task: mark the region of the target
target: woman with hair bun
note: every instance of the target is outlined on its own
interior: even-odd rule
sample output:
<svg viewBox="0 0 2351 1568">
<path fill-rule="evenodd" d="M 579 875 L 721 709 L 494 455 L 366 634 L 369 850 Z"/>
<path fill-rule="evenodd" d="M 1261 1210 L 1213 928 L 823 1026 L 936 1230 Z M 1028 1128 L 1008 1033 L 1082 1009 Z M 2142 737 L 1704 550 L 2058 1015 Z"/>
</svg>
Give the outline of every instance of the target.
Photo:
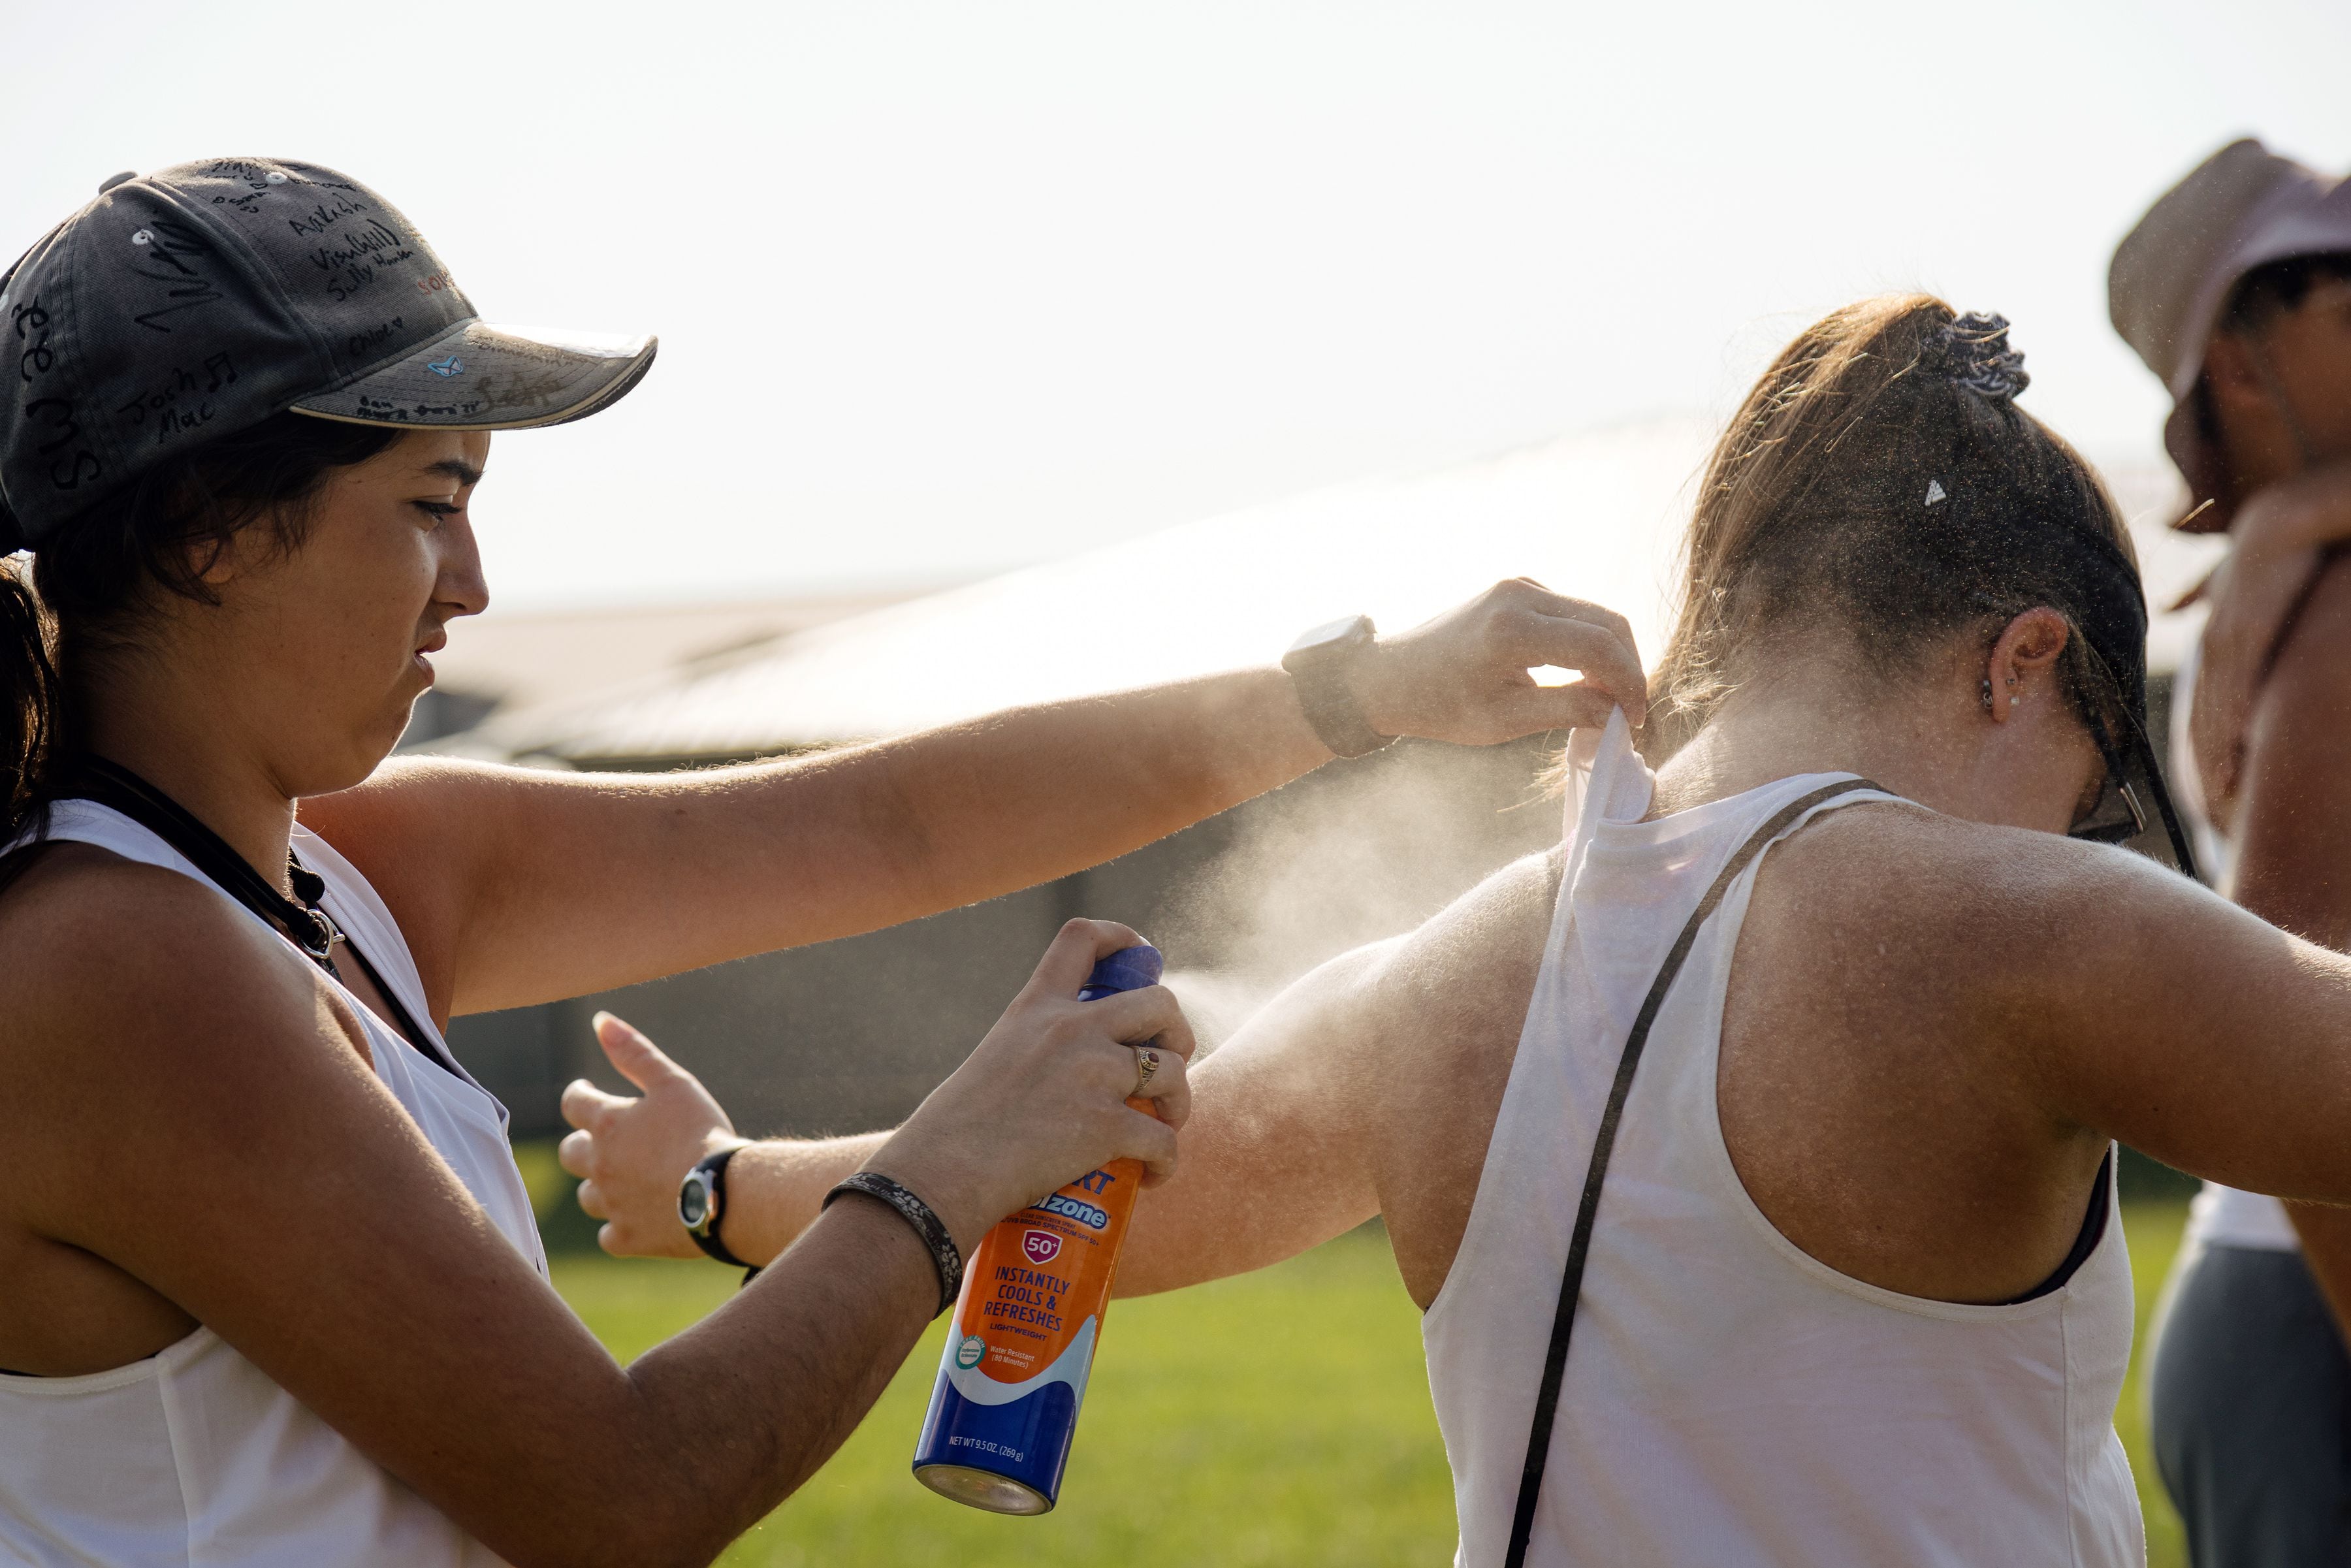
<svg viewBox="0 0 2351 1568">
<path fill-rule="evenodd" d="M 49 1564 L 664 1564 L 705 1563 L 805 1479 L 844 1437 L 957 1283 L 963 1253 L 1003 1214 L 1114 1155 L 1172 1171 L 1190 1033 L 1164 988 L 1079 1006 L 1092 961 L 1140 939 L 1120 925 L 1073 920 L 973 1057 L 852 1176 L 795 1250 L 707 1321 L 622 1369 L 553 1293 L 499 1107 L 447 1052 L 448 1017 L 569 996 L 914 918 L 1074 872 L 1400 733 L 1483 742 L 1585 721 L 1641 682 L 1622 620 L 1518 581 L 1398 639 L 1355 623 L 1269 668 L 1008 714 L 812 759 L 664 778 L 566 776 L 433 761 L 384 767 L 452 622 L 487 602 L 469 513 L 495 432 L 561 423 L 608 407 L 651 366 L 653 340 L 549 337 L 484 324 L 429 246 L 382 196 L 333 171 L 282 159 L 223 159 L 114 180 L 0 277 L 0 558 L 31 549 L 29 567 L 0 567 L 0 1559 Z M 1164 1120 L 1128 1108 L 1150 1040 L 1167 1048 L 1148 1079 Z M 1539 689 L 1529 665 L 1586 669 L 1589 685 Z"/>
<path fill-rule="evenodd" d="M 2027 380 L 2002 321 L 1908 295 L 1853 304 L 1806 329 L 1754 386 L 1712 454 L 1688 529 L 1679 620 L 1656 674 L 1641 750 L 1625 714 L 1574 737 L 1566 841 L 1499 873 L 1415 933 L 1336 958 L 1289 989 L 1196 1069 L 1184 1170 L 1138 1205 L 1117 1283 L 1141 1295 L 1267 1265 L 1380 1215 L 1423 1322 L 1430 1384 L 1455 1477 L 1463 1564 L 2129 1565 L 2145 1561 L 2137 1490 L 2111 1421 L 2130 1352 L 2134 1296 L 2113 1181 L 2116 1139 L 2235 1186 L 2351 1203 L 2351 960 L 2276 931 L 2198 885 L 2144 738 L 2145 605 L 2124 522 L 2090 466 L 2014 402 Z M 679 1136 L 693 1083 L 664 1079 L 640 1103 L 605 1109 L 570 1153 L 608 1207 L 690 1163 L 707 1128 Z M 746 1148 L 737 1159 L 797 1173 L 794 1202 L 737 1214 L 737 1246 L 765 1257 L 791 1239 L 828 1179 L 869 1143 Z M 655 1239 L 652 1205 L 640 1200 L 614 1229 Z"/>
</svg>

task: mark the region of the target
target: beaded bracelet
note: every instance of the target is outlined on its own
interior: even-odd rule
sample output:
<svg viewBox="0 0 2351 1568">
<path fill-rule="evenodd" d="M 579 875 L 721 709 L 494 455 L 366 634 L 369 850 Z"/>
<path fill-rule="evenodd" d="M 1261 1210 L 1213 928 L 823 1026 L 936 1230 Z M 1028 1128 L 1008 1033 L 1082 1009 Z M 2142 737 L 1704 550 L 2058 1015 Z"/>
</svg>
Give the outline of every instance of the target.
<svg viewBox="0 0 2351 1568">
<path fill-rule="evenodd" d="M 915 1231 L 929 1250 L 939 1278 L 941 1292 L 937 1312 L 946 1312 L 955 1302 L 959 1292 L 965 1262 L 954 1240 L 935 1212 L 920 1197 L 891 1178 L 871 1171 L 858 1171 L 829 1191 L 821 1207 L 827 1207 L 842 1194 L 856 1193 L 879 1200 L 895 1210 Z"/>
</svg>

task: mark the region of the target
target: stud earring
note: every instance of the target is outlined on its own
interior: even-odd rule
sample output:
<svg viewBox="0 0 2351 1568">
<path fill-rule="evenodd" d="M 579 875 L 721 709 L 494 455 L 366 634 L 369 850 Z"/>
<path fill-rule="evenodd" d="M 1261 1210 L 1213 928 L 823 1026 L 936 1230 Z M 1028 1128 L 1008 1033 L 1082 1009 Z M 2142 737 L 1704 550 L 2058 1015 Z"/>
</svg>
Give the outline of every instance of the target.
<svg viewBox="0 0 2351 1568">
<path fill-rule="evenodd" d="M 1992 706 L 1992 697 L 1991 684 L 1988 675 L 1982 680 L 1980 700 L 1984 711 L 1991 712 Z"/>
</svg>

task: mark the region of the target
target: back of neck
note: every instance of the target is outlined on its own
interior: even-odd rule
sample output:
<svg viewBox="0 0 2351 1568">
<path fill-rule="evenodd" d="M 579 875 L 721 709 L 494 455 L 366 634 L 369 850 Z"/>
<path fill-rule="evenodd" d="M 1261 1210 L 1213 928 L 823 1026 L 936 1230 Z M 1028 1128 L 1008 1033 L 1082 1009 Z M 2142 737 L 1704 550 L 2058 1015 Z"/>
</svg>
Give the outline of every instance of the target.
<svg viewBox="0 0 2351 1568">
<path fill-rule="evenodd" d="M 1947 767 L 1936 737 L 1914 705 L 1855 698 L 1848 687 L 1827 683 L 1790 680 L 1733 693 L 1703 728 L 1660 769 L 1652 816 L 1684 810 L 1802 773 L 1853 773 L 1876 780 L 1891 790 L 1926 802 L 1945 792 L 1939 784 Z"/>
</svg>

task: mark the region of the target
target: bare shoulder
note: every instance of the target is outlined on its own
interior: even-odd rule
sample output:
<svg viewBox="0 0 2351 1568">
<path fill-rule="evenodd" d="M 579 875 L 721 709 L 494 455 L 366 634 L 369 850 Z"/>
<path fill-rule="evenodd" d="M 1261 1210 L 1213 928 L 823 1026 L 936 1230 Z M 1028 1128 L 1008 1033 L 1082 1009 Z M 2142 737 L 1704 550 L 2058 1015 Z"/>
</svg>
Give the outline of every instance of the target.
<svg viewBox="0 0 2351 1568">
<path fill-rule="evenodd" d="M 1777 897 L 1802 902 L 1810 913 L 1848 912 L 1902 934 L 1929 936 L 1977 918 L 1987 904 L 2015 902 L 2058 873 L 2059 862 L 2082 858 L 2066 852 L 2095 848 L 2047 833 L 1996 826 L 1946 815 L 1907 801 L 1860 801 L 1820 815 L 1771 849 L 1758 873 L 1759 898 L 1765 884 L 1773 885 Z"/>
<path fill-rule="evenodd" d="M 1382 1054 L 1393 1042 L 1417 1050 L 1437 1031 L 1497 1009 L 1521 1016 L 1540 960 L 1559 871 L 1556 853 L 1532 855 L 1494 873 L 1412 932 L 1350 950 L 1324 962 L 1277 997 L 1234 1040 L 1242 1048 L 1302 1028 L 1332 1050 Z"/>
<path fill-rule="evenodd" d="M 1455 1009 L 1522 977 L 1529 987 L 1540 965 L 1561 874 L 1561 852 L 1557 849 L 1517 861 L 1492 873 L 1403 939 L 1383 947 L 1372 989 L 1382 1008 L 1416 1013 L 1426 1009 Z M 1517 1009 L 1523 1012 L 1525 993 L 1517 996 Z"/>
<path fill-rule="evenodd" d="M 1428 1095 L 1440 1092 L 1484 1129 L 1506 1083 L 1542 957 L 1561 869 L 1558 851 L 1524 858 L 1496 872 L 1409 935 L 1372 951 L 1357 993 L 1352 1030 L 1377 1061 L 1379 1081 L 1394 1094 L 1397 1110 L 1416 1125 L 1427 1123 Z"/>
<path fill-rule="evenodd" d="M 1520 860 L 1497 872 L 1416 931 L 1384 948 L 1364 988 L 1359 1029 L 1374 1060 L 1360 1079 L 1374 1136 L 1367 1140 L 1370 1174 L 1402 1278 L 1413 1298 L 1426 1309 L 1442 1288 L 1465 1230 L 1544 953 L 1562 863 L 1557 851 Z"/>
<path fill-rule="evenodd" d="M 306 798 L 298 803 L 299 821 L 356 862 L 403 860 L 420 852 L 426 853 L 470 831 L 483 811 L 494 809 L 528 778 L 528 770 L 466 759 L 429 757 L 398 757 L 386 759 L 365 782 L 337 793 Z"/>
<path fill-rule="evenodd" d="M 203 1076 L 218 1067 L 212 1048 L 233 1055 L 266 1034 L 272 1019 L 289 1021 L 314 1036 L 321 1025 L 350 1037 L 347 1020 L 319 1016 L 319 986 L 263 929 L 210 887 L 175 871 L 135 862 L 93 846 L 61 842 L 37 852 L 37 861 L 0 898 L 0 1055 L 12 1077 L 11 1104 L 35 1122 L 89 1098 L 117 1099 L 135 1084 L 152 1087 Z"/>
<path fill-rule="evenodd" d="M 119 983 L 182 961 L 225 957 L 242 916 L 212 889 L 178 872 L 134 862 L 97 846 L 60 841 L 32 850 L 32 862 L 0 897 L 0 1029 L 57 1006 L 101 1006 Z"/>
<path fill-rule="evenodd" d="M 2045 832 L 1949 817 L 1907 802 L 1862 802 L 1829 812 L 1773 849 L 1759 872 L 1750 916 L 1792 915 L 1809 947 L 1825 955 L 1863 948 L 1892 964 L 1949 968 L 1960 962 L 1984 981 L 1974 991 L 1994 1001 L 2011 985 L 2030 988 L 2053 968 L 2073 972 L 2095 954 L 2132 946 L 2148 928 L 2178 920 L 2189 909 L 2228 912 L 2227 904 L 2188 879 L 2124 849 Z"/>
<path fill-rule="evenodd" d="M 301 800 L 298 819 L 357 869 L 392 913 L 421 975 L 432 1016 L 444 1022 L 452 1008 L 467 917 L 499 843 L 514 838 L 514 807 L 531 777 L 529 770 L 455 758 L 396 758 L 385 761 L 365 783 L 337 793 Z"/>
</svg>

